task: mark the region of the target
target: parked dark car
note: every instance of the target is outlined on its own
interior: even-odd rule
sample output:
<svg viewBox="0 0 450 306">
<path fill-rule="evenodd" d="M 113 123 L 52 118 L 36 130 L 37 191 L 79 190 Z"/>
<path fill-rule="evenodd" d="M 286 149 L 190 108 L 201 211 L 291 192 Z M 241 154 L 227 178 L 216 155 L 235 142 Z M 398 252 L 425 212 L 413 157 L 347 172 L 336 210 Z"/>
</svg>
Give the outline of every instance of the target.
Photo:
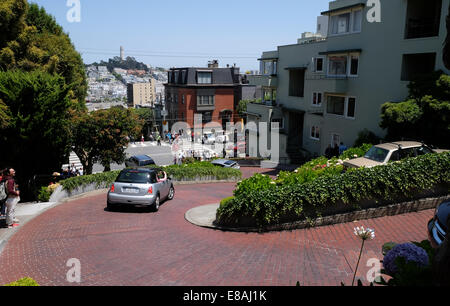
<svg viewBox="0 0 450 306">
<path fill-rule="evenodd" d="M 445 201 L 438 206 L 435 212 L 434 218 L 430 220 L 428 224 L 428 236 L 432 246 L 436 248 L 440 246 L 444 240 L 448 230 L 447 225 L 447 221 L 450 216 L 450 201 Z"/>
<path fill-rule="evenodd" d="M 133 156 L 126 160 L 125 159 L 125 163 L 126 167 L 140 167 L 152 165 L 155 165 L 155 163 L 151 157 L 147 155 L 135 155 L 137 156 Z"/>
<path fill-rule="evenodd" d="M 136 168 L 131 168 L 122 170 L 111 187 L 107 195 L 107 206 L 109 210 L 120 205 L 125 205 L 151 207 L 155 211 L 159 211 L 160 203 L 164 200 L 173 200 L 175 193 L 175 191 L 172 180 L 162 169 Z"/>
</svg>

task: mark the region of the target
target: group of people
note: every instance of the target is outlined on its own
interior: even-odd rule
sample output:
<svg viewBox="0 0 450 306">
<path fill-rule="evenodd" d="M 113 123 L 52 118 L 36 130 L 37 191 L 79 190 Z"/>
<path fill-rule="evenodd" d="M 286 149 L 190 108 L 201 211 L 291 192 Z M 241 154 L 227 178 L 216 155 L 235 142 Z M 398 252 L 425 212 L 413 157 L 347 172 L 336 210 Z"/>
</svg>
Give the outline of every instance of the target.
<svg viewBox="0 0 450 306">
<path fill-rule="evenodd" d="M 1 212 L 1 216 L 6 216 L 6 227 L 9 228 L 15 227 L 19 225 L 19 220 L 15 216 L 15 209 L 17 204 L 20 200 L 20 192 L 19 187 L 15 180 L 16 171 L 12 168 L 7 168 L 0 171 L 0 196 Z"/>
<path fill-rule="evenodd" d="M 347 146 L 346 147 L 342 141 L 339 146 L 336 142 L 332 148 L 331 144 L 330 143 L 325 151 L 325 158 L 326 156 L 329 160 L 330 159 L 334 157 L 338 157 L 343 154 L 343 152 L 347 150 L 348 149 Z"/>
<path fill-rule="evenodd" d="M 65 179 L 78 176 L 82 176 L 83 174 L 83 167 L 77 168 L 76 167 L 74 163 L 72 163 L 72 165 L 70 167 L 63 169 L 63 171 L 59 174 L 55 172 L 53 175 L 55 176 L 59 176 L 63 179 Z"/>
</svg>

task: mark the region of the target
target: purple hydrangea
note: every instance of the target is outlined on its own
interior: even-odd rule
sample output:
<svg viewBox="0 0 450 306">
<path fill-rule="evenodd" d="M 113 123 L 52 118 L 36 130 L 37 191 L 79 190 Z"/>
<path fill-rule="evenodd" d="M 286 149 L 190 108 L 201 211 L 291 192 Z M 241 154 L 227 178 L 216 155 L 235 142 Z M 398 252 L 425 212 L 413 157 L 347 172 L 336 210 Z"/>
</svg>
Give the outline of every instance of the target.
<svg viewBox="0 0 450 306">
<path fill-rule="evenodd" d="M 403 244 L 398 244 L 387 253 L 383 260 L 383 265 L 388 275 L 392 276 L 396 273 L 399 272 L 395 262 L 397 258 L 402 257 L 404 258 L 406 262 L 415 262 L 418 266 L 423 267 L 427 266 L 429 264 L 429 260 L 427 252 L 422 248 L 415 245 L 411 243 L 407 243 Z"/>
</svg>

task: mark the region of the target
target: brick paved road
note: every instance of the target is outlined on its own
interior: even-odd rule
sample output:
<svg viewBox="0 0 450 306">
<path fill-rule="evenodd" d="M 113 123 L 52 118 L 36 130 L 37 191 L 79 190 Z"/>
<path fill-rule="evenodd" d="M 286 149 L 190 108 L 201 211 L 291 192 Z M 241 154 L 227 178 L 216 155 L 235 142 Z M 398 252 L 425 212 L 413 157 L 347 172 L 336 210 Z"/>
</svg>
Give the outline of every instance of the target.
<svg viewBox="0 0 450 306">
<path fill-rule="evenodd" d="M 360 243 L 353 234 L 353 228 L 358 225 L 370 226 L 376 230 L 376 239 L 367 243 L 367 247 L 360 265 L 360 275 L 364 277 L 369 269 L 365 264 L 368 258 L 375 257 L 381 258 L 380 248 L 383 243 L 390 241 L 403 242 L 426 239 L 426 223 L 434 211 L 430 211 L 304 230 L 258 234 L 224 232 L 197 227 L 184 220 L 184 213 L 191 208 L 205 204 L 217 203 L 220 199 L 231 195 L 235 184 L 205 185 L 177 186 L 175 199 L 162 205 L 158 214 L 139 209 L 130 209 L 118 212 L 105 211 L 106 194 L 75 200 L 56 207 L 39 216 L 28 223 L 10 240 L 0 256 L 0 285 L 27 276 L 34 278 L 42 285 L 73 285 L 66 281 L 66 273 L 70 268 L 65 266 L 68 259 L 77 257 L 81 262 L 81 285 L 184 285 L 188 286 L 245 285 L 295 285 L 298 280 L 303 285 L 339 285 L 341 281 L 351 283 L 352 269 L 356 264 Z"/>
</svg>

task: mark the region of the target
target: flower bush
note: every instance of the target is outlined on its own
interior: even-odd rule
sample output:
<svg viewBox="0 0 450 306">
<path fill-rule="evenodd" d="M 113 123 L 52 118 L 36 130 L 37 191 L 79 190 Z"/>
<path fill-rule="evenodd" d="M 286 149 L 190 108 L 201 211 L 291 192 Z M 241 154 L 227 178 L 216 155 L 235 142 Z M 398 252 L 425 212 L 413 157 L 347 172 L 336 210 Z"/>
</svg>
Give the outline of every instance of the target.
<svg viewBox="0 0 450 306">
<path fill-rule="evenodd" d="M 393 276 L 401 271 L 397 265 L 397 258 L 403 258 L 406 263 L 415 263 L 419 267 L 426 267 L 429 263 L 429 258 L 427 253 L 424 249 L 417 246 L 411 243 L 403 243 L 395 246 L 388 252 L 384 258 L 383 263 L 384 268 L 388 275 Z"/>
</svg>

